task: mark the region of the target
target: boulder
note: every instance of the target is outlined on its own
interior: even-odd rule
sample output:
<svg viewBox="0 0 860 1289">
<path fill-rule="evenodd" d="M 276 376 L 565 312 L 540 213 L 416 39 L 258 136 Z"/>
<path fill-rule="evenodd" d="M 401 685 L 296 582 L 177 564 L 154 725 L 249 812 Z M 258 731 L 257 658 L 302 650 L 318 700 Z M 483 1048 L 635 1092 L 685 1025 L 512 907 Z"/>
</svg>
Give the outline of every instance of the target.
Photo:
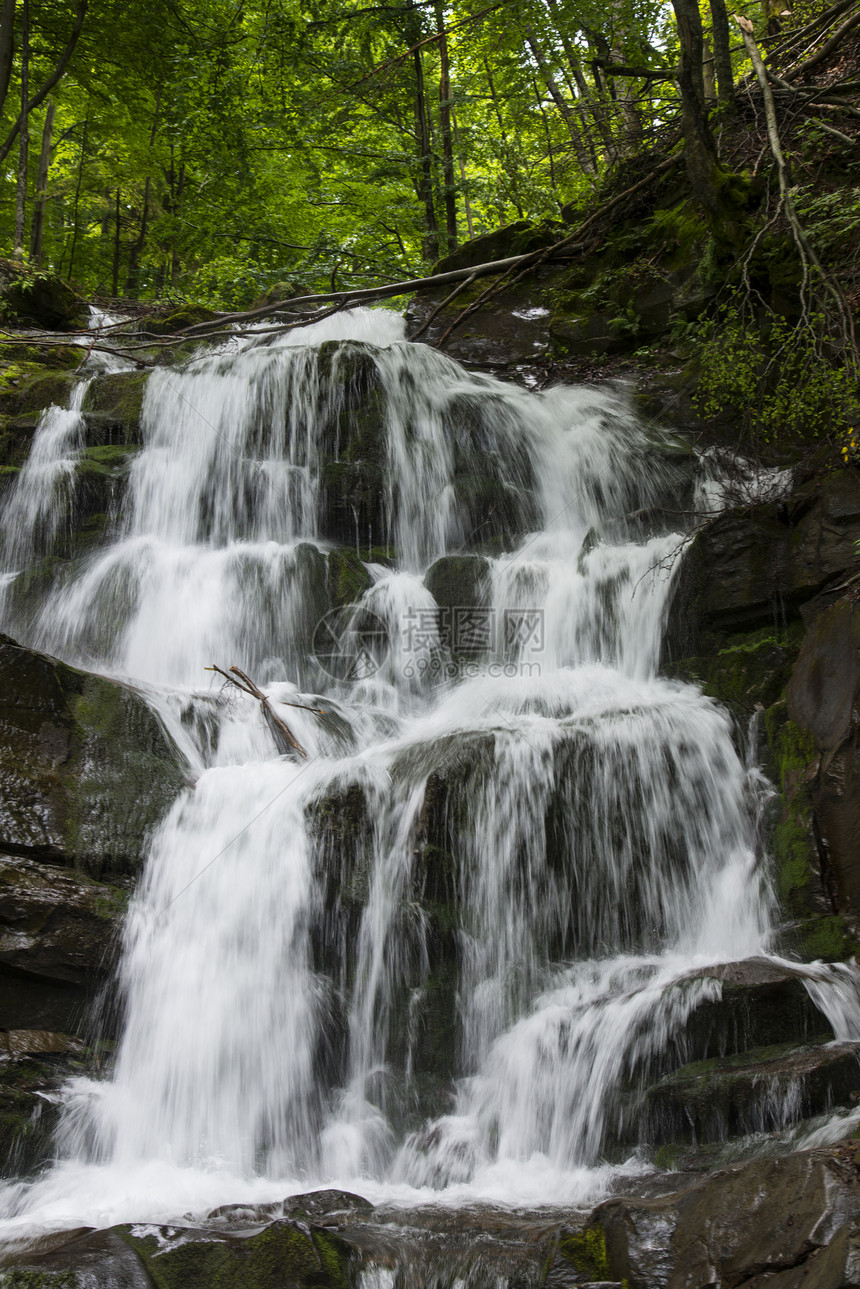
<svg viewBox="0 0 860 1289">
<path fill-rule="evenodd" d="M 775 1130 L 838 1105 L 849 1106 L 860 1093 L 860 1047 L 852 1042 L 802 1046 L 792 1043 L 743 1051 L 734 1056 L 697 1062 L 684 1066 L 661 1080 L 647 1092 L 640 1130 L 643 1140 L 653 1143 L 688 1140 L 700 1143 L 723 1141 L 731 1137 Z"/>
<path fill-rule="evenodd" d="M 485 611 L 489 607 L 490 586 L 488 561 L 484 557 L 475 555 L 450 555 L 436 561 L 426 572 L 424 584 L 440 608 L 439 623 L 441 643 L 456 656 L 473 657 L 491 651 L 495 641 L 490 638 L 488 646 L 482 643 L 482 634 L 490 625 Z M 477 609 L 478 635 L 470 634 L 469 624 Z"/>
<path fill-rule="evenodd" d="M 92 447 L 117 444 L 130 445 L 140 444 L 141 414 L 148 376 L 148 372 L 112 372 L 96 376 L 90 383 L 84 396 L 83 405 L 87 427 L 87 443 Z"/>
<path fill-rule="evenodd" d="M 180 756 L 141 694 L 130 686 L 77 670 L 0 636 L 0 727 L 4 736 L 0 754 L 0 847 L 9 852 L 71 864 L 93 875 L 131 873 L 139 868 L 149 834 L 169 807 L 183 783 L 185 768 Z"/>
<path fill-rule="evenodd" d="M 5 318 L 21 324 L 53 330 L 74 330 L 87 322 L 87 305 L 65 281 L 55 275 L 43 273 L 31 273 L 21 265 L 4 261 L 0 267 L 0 307 Z"/>
<path fill-rule="evenodd" d="M 107 976 L 115 962 L 117 933 L 126 907 L 127 892 L 57 866 L 8 855 L 0 855 L 0 972 L 11 973 L 58 985 L 90 987 Z M 10 1035 L 24 1033 L 14 1030 L 5 1035 L 6 1046 L 13 1041 Z M 4 1047 L 0 1034 L 0 1055 Z"/>
<path fill-rule="evenodd" d="M 772 1159 L 759 1159 L 719 1171 L 681 1191 L 653 1199 L 615 1199 L 598 1206 L 592 1217 L 592 1227 L 603 1234 L 609 1277 L 627 1282 L 631 1289 L 731 1289 L 741 1285 L 845 1289 L 858 1284 L 858 1215 L 860 1211 L 860 1183 L 854 1157 L 856 1143 L 844 1144 Z"/>
<path fill-rule="evenodd" d="M 856 545 L 860 538 L 860 471 L 834 470 L 814 482 L 803 485 L 785 500 L 725 512 L 705 526 L 693 540 L 680 571 L 668 634 L 674 657 L 697 653 L 700 641 L 710 633 L 726 633 L 771 627 L 799 611 L 800 606 L 831 585 L 856 564 Z"/>
</svg>

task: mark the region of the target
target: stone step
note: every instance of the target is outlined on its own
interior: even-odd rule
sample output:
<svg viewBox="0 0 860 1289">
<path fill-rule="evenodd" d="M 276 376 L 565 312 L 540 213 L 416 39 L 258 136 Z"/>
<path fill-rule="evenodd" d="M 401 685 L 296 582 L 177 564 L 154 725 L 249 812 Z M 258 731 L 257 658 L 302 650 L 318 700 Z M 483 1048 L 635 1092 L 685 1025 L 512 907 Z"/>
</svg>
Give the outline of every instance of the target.
<svg viewBox="0 0 860 1289">
<path fill-rule="evenodd" d="M 824 1041 L 813 1045 L 786 1044 L 756 1048 L 733 1055 L 690 1063 L 665 1076 L 646 1093 L 639 1121 L 640 1140 L 656 1144 L 685 1141 L 700 1143 L 716 1142 L 751 1133 L 775 1131 L 804 1118 L 853 1103 L 860 1094 L 860 1043 Z"/>
</svg>

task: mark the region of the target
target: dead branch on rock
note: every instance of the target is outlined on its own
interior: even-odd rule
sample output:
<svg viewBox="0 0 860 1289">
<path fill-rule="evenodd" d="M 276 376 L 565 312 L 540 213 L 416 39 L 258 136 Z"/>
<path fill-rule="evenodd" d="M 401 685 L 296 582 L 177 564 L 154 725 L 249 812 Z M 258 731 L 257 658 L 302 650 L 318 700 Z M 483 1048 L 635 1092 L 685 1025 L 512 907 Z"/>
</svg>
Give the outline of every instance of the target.
<svg viewBox="0 0 860 1289">
<path fill-rule="evenodd" d="M 260 703 L 264 718 L 279 751 L 288 755 L 306 758 L 308 753 L 295 737 L 286 722 L 276 714 L 269 699 L 240 668 L 234 665 L 226 672 L 215 664 L 205 669 L 220 674 L 227 681 L 242 692 L 248 694 Z M 310 711 L 319 716 L 325 715 L 319 709 L 300 703 L 285 702 L 284 705 Z"/>
<path fill-rule="evenodd" d="M 735 19 L 754 67 L 763 97 L 768 137 L 776 166 L 780 195 L 780 205 L 785 214 L 801 263 L 802 273 L 801 291 L 802 323 L 809 328 L 812 324 L 810 302 L 810 286 L 814 269 L 825 293 L 835 305 L 836 317 L 845 337 L 844 356 L 847 364 L 855 374 L 860 368 L 860 359 L 855 332 L 853 314 L 840 287 L 825 270 L 800 221 L 794 201 L 788 165 L 781 144 L 772 87 L 748 19 L 735 14 Z"/>
</svg>

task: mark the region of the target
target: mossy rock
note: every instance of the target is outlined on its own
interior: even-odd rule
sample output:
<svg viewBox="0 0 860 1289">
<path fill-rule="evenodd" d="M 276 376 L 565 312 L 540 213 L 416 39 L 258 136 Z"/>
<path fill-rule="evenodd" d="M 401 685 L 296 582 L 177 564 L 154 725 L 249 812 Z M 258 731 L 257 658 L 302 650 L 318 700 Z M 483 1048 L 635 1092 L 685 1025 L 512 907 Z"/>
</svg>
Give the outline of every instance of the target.
<svg viewBox="0 0 860 1289">
<path fill-rule="evenodd" d="M 700 685 L 705 693 L 722 703 L 749 715 L 759 707 L 770 707 L 782 697 L 798 653 L 803 628 L 796 622 L 788 630 L 780 632 L 764 630 L 731 636 L 728 643 L 710 654 L 676 660 L 667 664 L 665 670 L 669 676 Z"/>
<path fill-rule="evenodd" d="M 0 844 L 11 850 L 72 862 L 92 874 L 134 872 L 141 862 L 148 835 L 173 801 L 184 779 L 185 766 L 154 714 L 138 692 L 125 685 L 75 669 L 17 645 L 7 637 L 0 637 L 0 714 L 5 734 L 0 763 L 3 803 L 0 812 Z"/>
<path fill-rule="evenodd" d="M 60 371 L 46 371 L 42 365 L 33 363 L 19 363 L 5 366 L 0 373 L 0 415 L 20 421 L 23 418 L 31 418 L 34 427 L 41 413 L 50 406 L 68 407 L 72 390 L 77 381 L 73 374 Z"/>
<path fill-rule="evenodd" d="M 131 445 L 140 443 L 141 417 L 148 372 L 119 372 L 102 375 L 95 378 L 87 389 L 83 404 L 83 410 L 87 415 L 87 441 L 93 448 L 117 444 Z"/>
<path fill-rule="evenodd" d="M 333 607 L 341 607 L 358 602 L 364 593 L 372 584 L 371 576 L 361 559 L 353 551 L 342 549 L 330 551 L 327 557 L 329 595 Z"/>
<path fill-rule="evenodd" d="M 473 657 L 487 651 L 479 643 L 471 645 L 468 630 L 470 620 L 478 613 L 477 624 L 479 629 L 487 630 L 490 624 L 484 613 L 489 605 L 490 588 L 489 563 L 484 557 L 476 555 L 453 555 L 443 557 L 432 565 L 425 576 L 424 584 L 440 608 L 440 636 L 443 644 L 457 656 Z M 495 642 L 491 640 L 488 647 L 491 652 Z"/>
<path fill-rule="evenodd" d="M 205 306 L 197 304 L 188 304 L 167 314 L 146 317 L 142 319 L 139 325 L 141 331 L 157 336 L 169 336 L 195 325 L 216 320 L 218 315 L 212 310 Z"/>
<path fill-rule="evenodd" d="M 686 1139 L 701 1142 L 718 1141 L 755 1132 L 767 1132 L 840 1105 L 849 1105 L 860 1089 L 860 1068 L 857 1043 L 827 1043 L 828 1035 L 824 1033 L 821 1044 L 800 1046 L 795 1043 L 751 1049 L 732 1056 L 691 1063 L 668 1075 L 647 1092 L 642 1130 L 649 1141 L 656 1143 Z"/>
<path fill-rule="evenodd" d="M 577 1274 L 577 1282 L 608 1282 L 610 1278 L 605 1231 L 600 1221 L 592 1221 L 580 1231 L 572 1231 L 568 1228 L 563 1228 L 559 1236 L 556 1255 L 572 1267 Z"/>
<path fill-rule="evenodd" d="M 153 1234 L 133 1235 L 134 1228 L 117 1228 L 117 1232 L 141 1258 L 155 1289 L 348 1289 L 351 1250 L 336 1234 L 282 1220 L 273 1223 L 260 1233 L 246 1238 L 219 1239 L 215 1233 L 189 1233 L 177 1240 L 173 1227 L 165 1239 Z"/>
<path fill-rule="evenodd" d="M 7 282 L 0 290 L 3 312 L 6 317 L 24 324 L 54 330 L 73 330 L 87 323 L 87 307 L 84 302 L 67 283 L 57 276 L 39 273 L 30 274 L 19 268 L 17 277 Z"/>
</svg>

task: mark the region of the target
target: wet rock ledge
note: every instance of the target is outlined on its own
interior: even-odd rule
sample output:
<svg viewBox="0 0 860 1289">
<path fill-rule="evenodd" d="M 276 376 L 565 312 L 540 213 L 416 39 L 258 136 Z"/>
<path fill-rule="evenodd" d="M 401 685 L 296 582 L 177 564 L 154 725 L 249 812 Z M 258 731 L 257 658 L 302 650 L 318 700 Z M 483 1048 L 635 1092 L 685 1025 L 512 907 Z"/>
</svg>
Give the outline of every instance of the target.
<svg viewBox="0 0 860 1289">
<path fill-rule="evenodd" d="M 610 1199 L 587 1213 L 548 1209 L 530 1213 L 485 1207 L 459 1210 L 374 1208 L 360 1196 L 325 1190 L 259 1207 L 234 1205 L 215 1210 L 194 1224 L 123 1226 L 100 1232 L 76 1230 L 44 1238 L 29 1248 L 8 1248 L 1 1257 L 27 1289 L 109 1289 L 319 1289 L 349 1289 L 385 1284 L 410 1289 L 460 1285 L 475 1289 L 713 1289 L 851 1289 L 860 1283 L 860 1148 L 850 1140 L 786 1156 L 749 1160 L 704 1177 L 665 1176 L 658 1194 Z"/>
<path fill-rule="evenodd" d="M 141 694 L 126 685 L 69 667 L 0 635 L 0 1025 L 0 1158 L 6 1171 L 33 1167 L 48 1148 L 53 1119 L 50 1093 L 70 1070 L 82 1071 L 99 1065 L 101 1050 L 88 1045 L 93 1006 L 113 976 L 118 948 L 118 933 L 132 881 L 143 860 L 147 838 L 180 790 L 187 768 Z M 110 999 L 103 998 L 101 1022 L 108 1037 L 112 1029 Z"/>
</svg>

